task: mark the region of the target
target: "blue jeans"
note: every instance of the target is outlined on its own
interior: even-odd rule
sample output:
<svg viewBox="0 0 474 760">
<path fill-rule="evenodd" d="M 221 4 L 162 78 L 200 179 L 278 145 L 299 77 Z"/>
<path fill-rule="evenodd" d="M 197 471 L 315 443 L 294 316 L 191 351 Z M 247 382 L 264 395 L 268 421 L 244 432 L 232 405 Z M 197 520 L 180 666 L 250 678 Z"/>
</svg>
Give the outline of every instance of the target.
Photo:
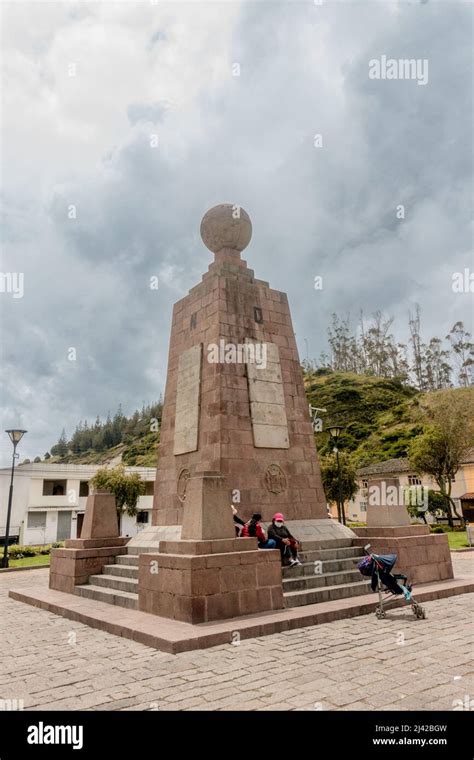
<svg viewBox="0 0 474 760">
<path fill-rule="evenodd" d="M 267 541 L 258 543 L 258 548 L 261 549 L 275 549 L 276 547 L 276 541 L 273 539 L 267 539 Z"/>
</svg>

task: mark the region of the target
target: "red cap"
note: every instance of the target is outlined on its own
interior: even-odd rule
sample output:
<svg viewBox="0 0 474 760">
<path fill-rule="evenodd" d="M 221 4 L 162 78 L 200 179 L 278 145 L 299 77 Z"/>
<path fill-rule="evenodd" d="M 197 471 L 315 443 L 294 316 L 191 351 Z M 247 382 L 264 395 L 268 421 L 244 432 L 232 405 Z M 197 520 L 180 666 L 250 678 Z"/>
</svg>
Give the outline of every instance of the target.
<svg viewBox="0 0 474 760">
<path fill-rule="evenodd" d="M 284 521 L 284 517 L 283 514 L 279 513 L 277 513 L 273 516 L 273 520 L 276 521 Z"/>
</svg>

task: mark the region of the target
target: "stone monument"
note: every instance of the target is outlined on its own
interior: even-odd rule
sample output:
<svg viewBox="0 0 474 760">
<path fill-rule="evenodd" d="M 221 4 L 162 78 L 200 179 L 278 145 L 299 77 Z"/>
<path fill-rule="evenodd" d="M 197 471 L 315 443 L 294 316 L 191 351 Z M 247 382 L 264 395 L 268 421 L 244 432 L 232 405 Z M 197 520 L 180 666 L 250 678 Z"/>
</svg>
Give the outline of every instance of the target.
<svg viewBox="0 0 474 760">
<path fill-rule="evenodd" d="M 405 505 L 404 496 L 398 478 L 372 478 L 368 483 L 368 490 L 367 510 L 366 515 L 368 528 L 391 527 L 405 527 L 411 525 L 411 520 Z"/>
<path fill-rule="evenodd" d="M 51 555 L 49 584 L 50 588 L 65 592 L 72 593 L 77 585 L 86 584 L 90 576 L 102 572 L 103 566 L 115 562 L 117 556 L 127 553 L 126 545 L 129 539 L 119 535 L 115 495 L 105 492 L 97 492 L 88 494 L 84 521 L 80 539 L 66 539 L 64 548 L 51 549 Z"/>
<path fill-rule="evenodd" d="M 240 255 L 253 236 L 251 221 L 245 210 L 229 203 L 210 208 L 201 221 L 201 238 L 215 257 L 199 284 L 174 305 L 154 501 L 152 524 L 130 541 L 130 552 L 157 549 L 161 540 L 197 537 L 197 501 L 202 497 L 201 472 L 216 473 L 220 476 L 220 538 L 232 535 L 231 500 L 244 520 L 257 511 L 269 522 L 275 512 L 283 512 L 291 530 L 303 541 L 353 537 L 351 530 L 328 518 L 327 510 L 296 342 L 286 294 L 271 288 L 267 282 L 257 279 Z"/>
</svg>

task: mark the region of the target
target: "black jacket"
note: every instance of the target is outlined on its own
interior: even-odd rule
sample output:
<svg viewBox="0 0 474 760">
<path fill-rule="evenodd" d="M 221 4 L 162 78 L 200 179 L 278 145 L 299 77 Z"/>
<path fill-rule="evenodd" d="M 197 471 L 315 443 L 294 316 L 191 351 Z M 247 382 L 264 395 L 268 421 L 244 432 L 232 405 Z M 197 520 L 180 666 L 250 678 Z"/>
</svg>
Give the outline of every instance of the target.
<svg viewBox="0 0 474 760">
<path fill-rule="evenodd" d="M 288 529 L 285 525 L 278 527 L 272 522 L 268 529 L 268 538 L 276 540 L 278 544 L 283 539 L 289 539 L 294 538 Z"/>
</svg>

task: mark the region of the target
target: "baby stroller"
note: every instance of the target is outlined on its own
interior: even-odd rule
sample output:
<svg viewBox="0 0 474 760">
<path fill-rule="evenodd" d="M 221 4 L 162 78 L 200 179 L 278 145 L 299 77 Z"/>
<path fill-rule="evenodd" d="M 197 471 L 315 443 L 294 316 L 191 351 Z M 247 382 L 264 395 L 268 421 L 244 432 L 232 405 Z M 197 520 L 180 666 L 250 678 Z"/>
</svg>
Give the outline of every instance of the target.
<svg viewBox="0 0 474 760">
<path fill-rule="evenodd" d="M 381 619 L 386 617 L 385 611 L 391 602 L 395 601 L 397 596 L 403 595 L 406 602 L 411 604 L 411 608 L 417 619 L 426 619 L 425 609 L 412 597 L 412 587 L 409 583 L 406 575 L 391 572 L 397 560 L 397 554 L 379 555 L 369 552 L 370 544 L 363 548 L 367 555 L 358 563 L 358 568 L 362 575 L 371 577 L 371 588 L 373 592 L 377 591 L 379 596 L 379 604 L 375 610 L 376 618 Z"/>
</svg>

